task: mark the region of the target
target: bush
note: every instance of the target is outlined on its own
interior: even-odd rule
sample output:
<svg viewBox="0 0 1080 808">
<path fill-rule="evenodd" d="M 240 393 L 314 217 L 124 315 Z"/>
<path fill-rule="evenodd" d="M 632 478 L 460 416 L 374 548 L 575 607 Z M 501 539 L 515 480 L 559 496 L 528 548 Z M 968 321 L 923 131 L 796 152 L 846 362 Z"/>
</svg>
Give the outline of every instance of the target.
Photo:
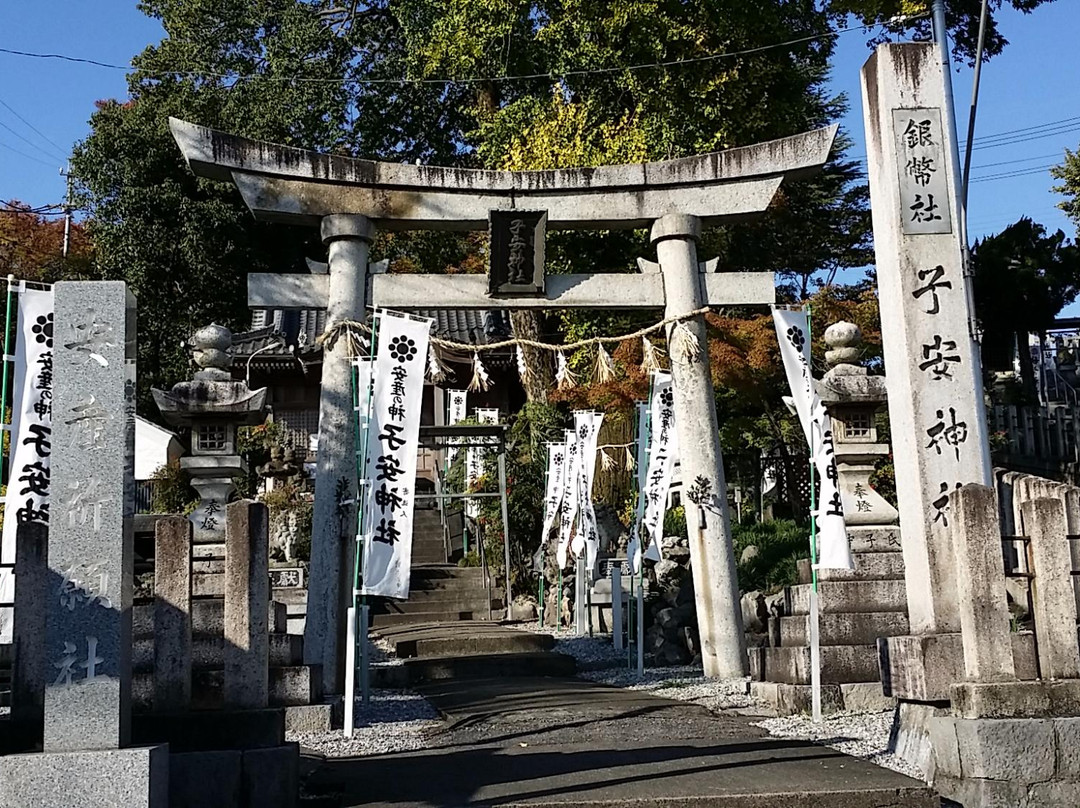
<svg viewBox="0 0 1080 808">
<path fill-rule="evenodd" d="M 808 524 L 800 524 L 790 520 L 776 520 L 768 522 L 746 525 L 732 524 L 733 538 L 740 590 L 744 592 L 756 590 L 772 591 L 798 582 L 797 559 L 810 557 L 809 544 L 810 529 Z M 756 553 L 744 553 L 751 546 L 756 548 Z"/>
<path fill-rule="evenodd" d="M 680 505 L 668 510 L 665 514 L 663 521 L 663 535 L 684 538 L 688 537 L 685 510 L 684 505 Z"/>
<path fill-rule="evenodd" d="M 159 514 L 190 514 L 198 505 L 199 497 L 190 484 L 190 476 L 180 468 L 179 461 L 174 461 L 159 467 L 152 476 L 151 512 Z"/>
</svg>

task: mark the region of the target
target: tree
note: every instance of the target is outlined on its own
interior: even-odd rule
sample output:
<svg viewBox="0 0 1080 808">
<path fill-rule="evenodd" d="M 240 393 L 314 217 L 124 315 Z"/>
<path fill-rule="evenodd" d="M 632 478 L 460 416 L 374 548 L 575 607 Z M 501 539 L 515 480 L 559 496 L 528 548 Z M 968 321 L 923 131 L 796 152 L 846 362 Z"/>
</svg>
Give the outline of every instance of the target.
<svg viewBox="0 0 1080 808">
<path fill-rule="evenodd" d="M 69 236 L 70 240 L 67 260 L 63 258 L 64 220 L 14 200 L 6 202 L 0 202 L 0 266 L 6 274 L 11 274 L 20 279 L 48 283 L 58 280 L 93 277 L 91 244 L 83 226 L 75 221 L 71 224 Z"/>
<path fill-rule="evenodd" d="M 1067 197 L 1057 205 L 1073 222 L 1080 234 L 1080 150 L 1074 151 L 1066 150 L 1064 160 L 1062 164 L 1051 169 L 1051 174 L 1057 179 L 1062 180 L 1062 184 L 1054 187 L 1054 191 Z"/>
<path fill-rule="evenodd" d="M 569 2 L 459 3 L 452 0 L 406 0 L 398 5 L 410 74 L 419 79 L 448 78 L 475 82 L 475 96 L 467 111 L 475 123 L 467 138 L 479 163 L 488 168 L 531 170 L 668 159 L 777 138 L 829 123 L 844 112 L 845 101 L 826 97 L 824 87 L 832 44 L 828 16 L 809 3 L 760 2 L 752 6 L 731 0 L 700 4 L 639 0 L 613 6 L 578 0 Z M 783 189 L 765 220 L 756 225 L 716 228 L 707 234 L 701 252 L 720 253 L 727 270 L 773 270 L 786 280 L 793 295 L 807 295 L 813 275 L 870 262 L 868 196 L 854 163 L 841 158 L 850 143 L 841 137 L 824 177 Z M 549 271 L 635 271 L 635 258 L 650 249 L 644 233 L 559 233 L 548 240 Z M 574 313 L 560 316 L 564 330 L 601 334 L 609 316 Z M 531 314 L 515 315 L 515 330 L 527 334 L 538 330 Z M 774 49 L 766 46 L 818 33 L 820 40 Z M 761 52 L 717 59 L 717 53 L 757 49 Z M 551 376 L 546 363 L 532 373 L 537 379 Z"/>
<path fill-rule="evenodd" d="M 983 330 L 983 361 L 986 368 L 1010 367 L 1014 340 L 1019 354 L 1023 386 L 1027 396 L 1033 400 L 1036 395 L 1035 377 L 1028 345 L 1028 334 L 1045 332 L 1063 307 L 1074 301 L 1080 291 L 1080 249 L 1066 239 L 1062 231 L 1047 235 L 1045 227 L 1025 217 L 996 235 L 976 242 L 972 250 L 976 312 Z"/>
<path fill-rule="evenodd" d="M 848 15 L 853 15 L 861 24 L 885 26 L 885 32 L 872 40 L 873 44 L 889 40 L 893 36 L 911 28 L 924 38 L 929 37 L 931 30 L 930 12 L 933 0 L 829 0 L 828 7 L 838 25 L 842 25 Z M 946 21 L 955 58 L 974 64 L 978 39 L 982 0 L 948 0 L 945 4 Z M 1008 42 L 998 29 L 997 16 L 1003 6 L 1028 14 L 1040 6 L 1053 0 L 990 0 L 984 55 L 984 61 L 1000 54 Z M 903 18 L 920 17 L 910 22 Z"/>
<path fill-rule="evenodd" d="M 189 360 L 183 341 L 197 328 L 212 321 L 240 329 L 248 324 L 245 289 L 247 272 L 303 268 L 305 253 L 319 254 L 313 231 L 254 223 L 232 184 L 196 179 L 186 167 L 167 127 L 170 114 L 253 137 L 328 150 L 338 148 L 346 137 L 348 93 L 345 83 L 351 49 L 323 23 L 317 12 L 327 4 L 277 0 L 151 0 L 140 8 L 160 20 L 168 36 L 136 57 L 128 81 L 130 101 L 102 101 L 91 120 L 92 134 L 75 148 L 72 163 L 81 207 L 89 213 L 88 230 L 102 277 L 127 280 L 139 301 L 140 409 L 153 415 L 147 388 L 171 384 L 186 374 Z"/>
</svg>

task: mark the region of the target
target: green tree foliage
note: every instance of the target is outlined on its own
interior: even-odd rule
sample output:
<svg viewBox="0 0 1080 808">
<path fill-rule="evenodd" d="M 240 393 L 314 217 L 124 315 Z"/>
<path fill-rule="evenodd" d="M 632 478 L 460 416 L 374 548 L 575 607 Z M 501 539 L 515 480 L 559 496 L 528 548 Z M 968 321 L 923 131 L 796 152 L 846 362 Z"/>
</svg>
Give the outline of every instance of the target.
<svg viewBox="0 0 1080 808">
<path fill-rule="evenodd" d="M 1035 393 L 1035 378 L 1030 355 L 1026 350 L 1028 334 L 1045 331 L 1063 307 L 1074 301 L 1080 291 L 1080 249 L 1066 239 L 1062 230 L 1048 235 L 1045 227 L 1025 217 L 998 234 L 977 242 L 972 250 L 976 312 L 984 332 L 983 345 L 984 365 L 988 368 L 1010 368 L 1014 339 L 1018 341 L 1024 390 L 1033 398 Z"/>
<path fill-rule="evenodd" d="M 344 83 L 351 50 L 323 24 L 317 13 L 320 5 L 286 0 L 155 0 L 139 6 L 162 23 L 168 36 L 133 59 L 128 102 L 102 101 L 91 120 L 92 134 L 76 147 L 72 162 L 81 204 L 90 217 L 87 227 L 103 277 L 127 280 L 139 300 L 140 408 L 151 415 L 155 410 L 148 400 L 148 387 L 168 385 L 185 375 L 189 362 L 183 343 L 193 330 L 212 321 L 242 329 L 248 322 L 245 288 L 247 272 L 302 268 L 306 243 L 315 233 L 255 223 L 231 184 L 195 178 L 185 165 L 168 129 L 168 116 L 176 116 L 257 138 L 328 150 L 338 147 L 345 137 L 349 91 Z"/>
<path fill-rule="evenodd" d="M 1066 150 L 1065 158 L 1062 164 L 1051 169 L 1051 174 L 1057 179 L 1063 181 L 1061 185 L 1055 186 L 1054 191 L 1063 195 L 1067 198 L 1059 203 L 1058 207 L 1063 210 L 1076 226 L 1078 234 L 1080 231 L 1080 151 L 1075 151 Z"/>
</svg>

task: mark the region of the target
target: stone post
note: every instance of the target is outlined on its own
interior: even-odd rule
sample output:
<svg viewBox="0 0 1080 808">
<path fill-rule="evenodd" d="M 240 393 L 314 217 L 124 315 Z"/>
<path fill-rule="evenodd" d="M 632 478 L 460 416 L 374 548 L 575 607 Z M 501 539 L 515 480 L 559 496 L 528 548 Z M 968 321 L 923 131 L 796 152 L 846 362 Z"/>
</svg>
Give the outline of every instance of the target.
<svg viewBox="0 0 1080 808">
<path fill-rule="evenodd" d="M 17 527 L 15 572 L 18 581 L 14 601 L 12 693 L 11 719 L 39 738 L 44 717 L 44 697 L 47 674 L 47 648 L 42 628 L 46 620 L 49 598 L 48 527 L 40 523 L 26 523 Z"/>
<path fill-rule="evenodd" d="M 52 452 L 52 500 L 48 556 L 50 577 L 45 626 L 48 681 L 45 693 L 44 752 L 115 749 L 127 744 L 130 736 L 133 546 L 131 510 L 133 482 L 129 474 L 129 440 L 133 439 L 135 324 L 135 301 L 123 282 L 61 282 L 54 285 L 55 326 Z"/>
<path fill-rule="evenodd" d="M 1072 557 L 1067 536 L 1067 519 L 1065 505 L 1061 499 L 1041 498 L 1022 503 L 1024 522 L 1030 542 L 1030 554 L 1034 574 L 1033 589 L 1033 605 L 1041 676 L 1045 679 L 1080 679 L 1080 650 L 1077 639 L 1077 625 L 1072 576 Z"/>
<path fill-rule="evenodd" d="M 304 650 L 304 663 L 322 665 L 324 692 L 334 694 L 342 693 L 344 610 L 351 595 L 350 562 L 355 529 L 355 504 L 356 496 L 351 379 L 347 340 L 343 336 L 324 345 L 319 420 L 319 439 L 315 486 L 312 540 Z M 376 232 L 371 222 L 362 215 L 335 214 L 322 218 L 321 235 L 329 250 L 329 294 L 327 308 L 328 329 L 344 321 L 364 321 L 369 246 Z M 339 504 L 339 483 L 343 499 L 354 504 Z"/>
<path fill-rule="evenodd" d="M 187 518 L 175 516 L 159 519 L 155 526 L 154 574 L 155 578 L 154 605 L 154 709 L 158 712 L 184 711 L 190 707 L 192 680 L 192 623 L 191 614 L 192 580 L 192 524 Z"/>
<path fill-rule="evenodd" d="M 733 678 L 747 675 L 748 665 L 727 504 L 727 495 L 717 423 L 704 317 L 698 316 L 668 329 L 673 382 L 675 419 L 680 448 L 680 473 L 685 497 L 698 507 L 687 507 L 687 520 L 704 675 L 717 678 Z M 666 297 L 665 317 L 683 316 L 704 306 L 703 280 L 696 253 L 701 224 L 697 217 L 671 213 L 655 222 L 651 231 L 663 277 Z M 692 355 L 682 348 L 680 331 L 685 329 L 697 340 L 697 351 Z"/>
<path fill-rule="evenodd" d="M 967 301 L 951 152 L 947 145 L 942 66 L 933 43 L 880 45 L 862 69 L 862 77 L 869 174 L 884 353 L 889 382 L 888 400 L 893 448 L 898 461 L 896 480 L 911 632 L 917 635 L 955 631 L 960 627 L 956 581 L 949 549 L 949 493 L 965 483 L 992 484 L 979 354 L 970 329 L 971 312 Z"/>
<path fill-rule="evenodd" d="M 951 534 L 956 573 L 954 583 L 957 593 L 966 679 L 977 683 L 1015 680 L 1015 672 L 1005 582 L 997 499 L 994 489 L 969 483 L 950 495 L 952 511 Z"/>
<path fill-rule="evenodd" d="M 268 616 L 269 601 L 268 512 L 265 504 L 244 500 L 227 505 L 226 513 L 225 590 L 224 617 L 224 699 L 227 707 L 242 709 L 264 708 L 268 705 L 269 687 L 269 659 Z"/>
</svg>

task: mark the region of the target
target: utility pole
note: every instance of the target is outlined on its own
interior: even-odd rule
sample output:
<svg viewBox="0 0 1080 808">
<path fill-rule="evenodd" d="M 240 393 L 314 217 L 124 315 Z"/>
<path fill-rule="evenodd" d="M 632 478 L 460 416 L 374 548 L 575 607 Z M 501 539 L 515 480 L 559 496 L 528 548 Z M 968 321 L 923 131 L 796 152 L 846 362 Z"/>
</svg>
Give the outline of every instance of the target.
<svg viewBox="0 0 1080 808">
<path fill-rule="evenodd" d="M 66 260 L 69 251 L 70 241 L 70 237 L 71 217 L 73 208 L 72 197 L 72 185 L 70 167 L 70 162 L 68 162 L 66 168 L 60 168 L 60 174 L 66 178 L 66 194 L 63 208 L 65 216 L 62 256 Z"/>
<path fill-rule="evenodd" d="M 969 312 L 969 336 L 975 344 L 976 356 L 981 338 L 976 320 L 973 281 L 968 236 L 966 195 L 963 190 L 958 133 L 957 128 L 944 0 L 933 0 L 932 11 L 934 40 L 939 50 L 944 82 L 944 113 L 947 120 L 947 134 L 952 155 L 954 193 L 958 212 L 958 225 L 965 291 Z"/>
</svg>

